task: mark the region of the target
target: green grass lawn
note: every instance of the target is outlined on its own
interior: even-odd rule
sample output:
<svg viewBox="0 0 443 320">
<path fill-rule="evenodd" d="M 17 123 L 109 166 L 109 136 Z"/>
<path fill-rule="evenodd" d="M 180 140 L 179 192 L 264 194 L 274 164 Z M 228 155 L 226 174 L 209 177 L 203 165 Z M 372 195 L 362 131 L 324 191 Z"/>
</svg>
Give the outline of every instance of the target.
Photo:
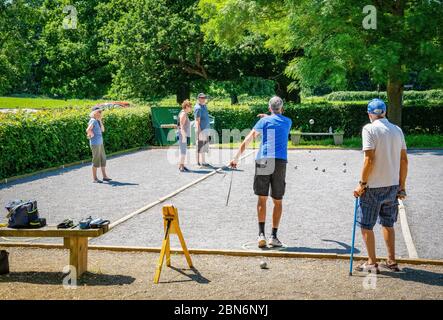
<svg viewBox="0 0 443 320">
<path fill-rule="evenodd" d="M 298 149 L 305 148 L 320 149 L 331 148 L 335 149 L 342 148 L 356 149 L 360 149 L 362 145 L 361 137 L 352 137 L 350 138 L 345 138 L 341 146 L 334 145 L 333 138 L 324 139 L 318 140 L 306 140 L 302 138 L 299 145 L 293 146 L 290 141 L 287 149 Z M 443 135 L 407 135 L 405 137 L 408 148 L 443 148 Z M 214 145 L 214 147 L 223 148 L 238 148 L 240 145 L 240 143 L 232 143 L 228 144 L 220 144 Z M 248 147 L 253 148 L 258 148 L 259 142 L 255 141 Z"/>
<path fill-rule="evenodd" d="M 72 99 L 67 100 L 44 98 L 33 98 L 11 97 L 0 97 L 0 109 L 52 109 L 71 108 L 75 108 L 90 107 L 98 103 L 105 102 L 105 100 L 94 100 Z"/>
</svg>

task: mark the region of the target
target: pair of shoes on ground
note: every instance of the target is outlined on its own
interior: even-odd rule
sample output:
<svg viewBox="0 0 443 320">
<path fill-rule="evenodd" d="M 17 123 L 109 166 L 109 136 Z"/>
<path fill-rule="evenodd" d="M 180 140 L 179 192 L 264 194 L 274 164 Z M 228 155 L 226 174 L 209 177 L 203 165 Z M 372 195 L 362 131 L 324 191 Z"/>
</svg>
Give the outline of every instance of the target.
<svg viewBox="0 0 443 320">
<path fill-rule="evenodd" d="M 356 267 L 355 270 L 361 272 L 371 273 L 380 274 L 380 271 L 379 266 L 377 263 L 373 264 L 369 264 L 368 262 L 364 262 Z M 385 262 L 380 265 L 384 268 L 394 272 L 399 272 L 401 271 L 396 262 L 388 261 Z"/>
<path fill-rule="evenodd" d="M 257 239 L 259 248 L 264 248 L 268 245 L 271 247 L 282 247 L 283 245 L 280 240 L 276 237 L 275 236 L 271 236 L 267 242 L 267 240 L 264 234 L 260 234 Z"/>
<path fill-rule="evenodd" d="M 112 179 L 110 178 L 103 178 L 103 180 L 97 179 L 93 180 L 93 183 L 100 183 L 112 181 Z"/>
<path fill-rule="evenodd" d="M 201 163 L 203 164 L 198 163 L 197 165 L 199 169 L 210 168 L 214 167 L 213 166 L 207 163 Z M 186 167 L 179 167 L 179 171 L 182 172 L 189 172 L 192 170 L 190 170 Z"/>
</svg>

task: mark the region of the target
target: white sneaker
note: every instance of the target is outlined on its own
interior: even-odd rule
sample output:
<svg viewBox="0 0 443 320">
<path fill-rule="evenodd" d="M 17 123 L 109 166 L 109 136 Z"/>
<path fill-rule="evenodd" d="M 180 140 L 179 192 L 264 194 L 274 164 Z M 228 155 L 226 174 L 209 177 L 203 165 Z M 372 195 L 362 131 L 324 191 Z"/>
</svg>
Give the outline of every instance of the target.
<svg viewBox="0 0 443 320">
<path fill-rule="evenodd" d="M 261 248 L 267 247 L 266 246 L 266 238 L 264 234 L 260 234 L 257 239 L 258 243 L 258 247 Z"/>
<path fill-rule="evenodd" d="M 282 247 L 283 245 L 277 237 L 271 236 L 271 238 L 269 240 L 268 245 L 272 247 Z"/>
</svg>

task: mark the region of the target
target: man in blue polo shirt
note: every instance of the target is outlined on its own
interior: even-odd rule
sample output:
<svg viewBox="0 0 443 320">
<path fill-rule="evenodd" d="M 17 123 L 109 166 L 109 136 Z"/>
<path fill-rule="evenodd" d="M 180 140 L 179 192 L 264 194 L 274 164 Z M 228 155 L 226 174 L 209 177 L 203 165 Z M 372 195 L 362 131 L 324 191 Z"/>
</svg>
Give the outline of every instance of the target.
<svg viewBox="0 0 443 320">
<path fill-rule="evenodd" d="M 203 167 L 209 167 L 209 164 L 205 160 L 205 155 L 209 150 L 209 140 L 210 120 L 208 111 L 206 103 L 206 96 L 203 92 L 198 95 L 198 100 L 194 108 L 195 128 L 197 140 L 197 160 L 198 166 Z"/>
<path fill-rule="evenodd" d="M 273 222 L 272 233 L 268 245 L 274 247 L 281 247 L 282 244 L 277 237 L 277 233 L 282 213 L 282 201 L 285 191 L 285 182 L 287 158 L 287 148 L 289 132 L 292 125 L 292 120 L 282 115 L 283 111 L 283 100 L 279 97 L 275 96 L 269 100 L 269 110 L 271 114 L 260 119 L 242 143 L 235 157 L 230 163 L 231 168 L 236 168 L 240 157 L 251 141 L 261 135 L 262 139 L 256 159 L 255 173 L 253 189 L 258 198 L 257 209 L 259 228 L 258 243 L 258 247 L 262 248 L 266 247 L 267 240 L 265 235 L 266 205 L 270 189 L 274 205 L 273 212 Z"/>
</svg>

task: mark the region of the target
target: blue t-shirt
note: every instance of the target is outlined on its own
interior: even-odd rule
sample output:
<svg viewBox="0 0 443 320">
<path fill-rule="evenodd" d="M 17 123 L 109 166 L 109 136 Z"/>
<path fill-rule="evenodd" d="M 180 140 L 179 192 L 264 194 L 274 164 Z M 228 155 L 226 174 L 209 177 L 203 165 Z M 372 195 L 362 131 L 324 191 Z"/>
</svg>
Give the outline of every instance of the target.
<svg viewBox="0 0 443 320">
<path fill-rule="evenodd" d="M 88 128 L 92 123 L 92 126 L 93 124 L 92 131 L 94 135 L 90 140 L 90 145 L 98 145 L 103 144 L 103 140 L 101 128 L 100 123 L 98 120 L 91 118 L 88 124 Z"/>
<path fill-rule="evenodd" d="M 195 119 L 199 117 L 200 117 L 200 126 L 201 130 L 209 129 L 210 127 L 210 122 L 208 110 L 206 105 L 201 105 L 197 103 L 194 108 L 194 117 Z"/>
<path fill-rule="evenodd" d="M 289 134 L 292 124 L 292 120 L 280 114 L 273 114 L 271 115 L 260 119 L 254 127 L 256 131 L 260 132 L 262 139 L 259 150 L 257 154 L 256 160 L 271 158 L 286 160 L 287 162 L 287 147 Z"/>
</svg>

